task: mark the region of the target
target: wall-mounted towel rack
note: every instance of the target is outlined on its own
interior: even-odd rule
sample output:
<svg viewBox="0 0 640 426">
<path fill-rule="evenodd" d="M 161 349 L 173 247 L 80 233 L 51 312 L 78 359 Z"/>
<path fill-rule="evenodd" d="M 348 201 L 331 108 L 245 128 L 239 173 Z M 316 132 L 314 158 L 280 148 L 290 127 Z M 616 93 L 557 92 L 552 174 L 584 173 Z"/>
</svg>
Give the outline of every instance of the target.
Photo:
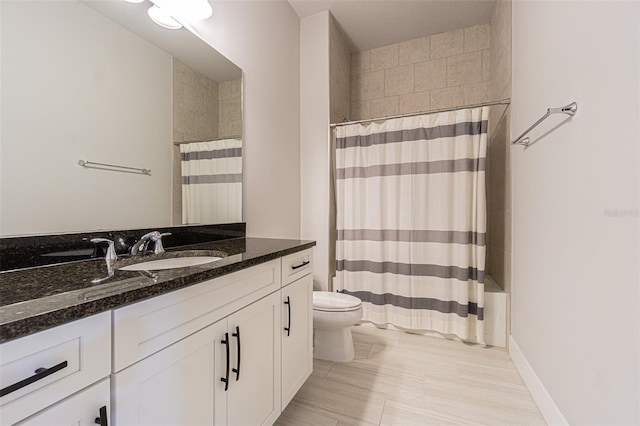
<svg viewBox="0 0 640 426">
<path fill-rule="evenodd" d="M 538 120 L 531 126 L 526 130 L 517 138 L 510 143 L 513 145 L 522 145 L 526 147 L 531 143 L 530 138 L 525 137 L 529 132 L 537 126 L 548 117 L 553 114 L 557 114 L 562 113 L 567 114 L 571 116 L 575 115 L 577 111 L 577 102 L 573 102 L 569 104 L 562 107 L 556 108 L 548 108 L 546 113 Z"/>
<path fill-rule="evenodd" d="M 117 171 L 131 173 L 138 173 L 146 175 L 151 175 L 151 169 L 130 167 L 103 163 L 93 162 L 83 160 L 79 160 L 77 165 L 87 168 L 95 168 L 107 170 Z"/>
<path fill-rule="evenodd" d="M 205 140 L 182 141 L 177 142 L 173 142 L 174 145 L 178 145 L 194 143 L 208 142 L 232 139 L 241 140 L 243 136 L 239 135 L 235 135 L 233 136 L 218 137 L 214 138 Z"/>
</svg>

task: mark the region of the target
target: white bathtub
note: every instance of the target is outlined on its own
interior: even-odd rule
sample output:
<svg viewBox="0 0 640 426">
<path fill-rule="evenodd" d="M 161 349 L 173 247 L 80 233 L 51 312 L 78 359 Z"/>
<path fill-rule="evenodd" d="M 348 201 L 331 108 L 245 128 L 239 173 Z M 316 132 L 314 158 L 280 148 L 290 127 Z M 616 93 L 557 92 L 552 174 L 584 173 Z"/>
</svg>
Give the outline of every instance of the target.
<svg viewBox="0 0 640 426">
<path fill-rule="evenodd" d="M 490 276 L 485 276 L 485 280 L 484 284 L 485 288 L 484 325 L 485 335 L 485 343 L 491 346 L 506 347 L 507 336 L 506 335 L 506 325 L 507 299 L 506 294 Z M 363 326 L 371 326 L 381 328 L 388 328 L 418 334 L 422 334 L 440 337 L 444 337 L 443 335 L 434 331 L 428 331 L 406 330 L 399 327 L 395 327 L 391 324 L 385 325 L 375 325 L 367 321 L 359 323 Z M 333 288 L 336 289 L 335 277 L 333 277 Z M 452 335 L 446 337 L 455 339 L 456 337 Z"/>
<path fill-rule="evenodd" d="M 506 294 L 490 276 L 485 276 L 485 296 L 484 319 L 485 341 L 487 345 L 502 347 L 506 347 L 506 327 L 507 299 Z"/>
</svg>

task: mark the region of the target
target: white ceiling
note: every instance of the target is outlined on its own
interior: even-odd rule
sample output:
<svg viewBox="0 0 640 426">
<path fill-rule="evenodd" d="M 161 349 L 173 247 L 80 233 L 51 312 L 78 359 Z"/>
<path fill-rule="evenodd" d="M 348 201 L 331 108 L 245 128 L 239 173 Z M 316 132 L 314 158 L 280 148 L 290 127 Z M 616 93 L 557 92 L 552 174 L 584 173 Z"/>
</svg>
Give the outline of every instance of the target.
<svg viewBox="0 0 640 426">
<path fill-rule="evenodd" d="M 352 52 L 358 52 L 420 37 L 490 22 L 492 11 L 496 0 L 288 0 L 299 17 L 312 15 L 322 11 L 329 10 L 338 24 Z"/>
</svg>

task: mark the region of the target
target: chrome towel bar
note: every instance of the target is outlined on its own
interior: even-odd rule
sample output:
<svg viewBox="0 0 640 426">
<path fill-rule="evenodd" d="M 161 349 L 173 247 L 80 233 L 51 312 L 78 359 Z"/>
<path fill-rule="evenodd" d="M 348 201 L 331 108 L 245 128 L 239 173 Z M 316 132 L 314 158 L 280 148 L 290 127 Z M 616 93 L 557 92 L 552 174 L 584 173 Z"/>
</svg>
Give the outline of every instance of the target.
<svg viewBox="0 0 640 426">
<path fill-rule="evenodd" d="M 104 163 L 92 162 L 83 160 L 79 160 L 77 165 L 87 168 L 94 168 L 106 170 L 118 171 L 130 173 L 138 173 L 146 175 L 151 175 L 151 170 L 144 168 L 139 168 L 109 164 Z"/>
<path fill-rule="evenodd" d="M 522 145 L 526 147 L 531 143 L 530 138 L 524 137 L 532 130 L 548 117 L 553 114 L 557 114 L 562 113 L 567 114 L 571 116 L 575 115 L 577 111 L 577 102 L 573 102 L 569 104 L 562 107 L 556 108 L 548 108 L 546 113 L 531 126 L 526 130 L 517 138 L 510 143 L 513 145 Z"/>
</svg>

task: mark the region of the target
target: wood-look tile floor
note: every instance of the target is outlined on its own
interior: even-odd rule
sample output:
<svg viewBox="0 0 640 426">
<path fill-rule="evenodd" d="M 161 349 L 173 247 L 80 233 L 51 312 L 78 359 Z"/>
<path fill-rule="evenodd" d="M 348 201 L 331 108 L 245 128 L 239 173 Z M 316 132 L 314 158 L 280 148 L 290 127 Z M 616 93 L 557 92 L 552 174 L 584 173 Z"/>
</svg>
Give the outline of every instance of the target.
<svg viewBox="0 0 640 426">
<path fill-rule="evenodd" d="M 503 349 L 468 345 L 461 342 L 368 327 L 353 327 L 355 360 L 349 363 L 338 363 L 314 360 L 314 372 L 276 422 L 277 426 L 400 425 L 545 425 L 544 420 L 508 355 Z"/>
</svg>

